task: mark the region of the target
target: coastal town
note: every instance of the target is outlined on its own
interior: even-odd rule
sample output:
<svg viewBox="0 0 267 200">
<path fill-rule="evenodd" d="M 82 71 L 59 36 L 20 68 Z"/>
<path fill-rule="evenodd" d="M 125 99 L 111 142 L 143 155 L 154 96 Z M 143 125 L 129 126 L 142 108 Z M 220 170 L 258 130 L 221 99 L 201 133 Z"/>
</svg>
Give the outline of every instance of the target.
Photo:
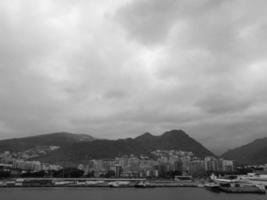
<svg viewBox="0 0 267 200">
<path fill-rule="evenodd" d="M 125 155 L 111 159 L 93 159 L 79 164 L 75 167 L 67 167 L 54 163 L 43 163 L 37 160 L 31 160 L 41 155 L 44 155 L 59 148 L 55 146 L 42 146 L 22 152 L 14 153 L 7 151 L 0 154 L 0 187 L 116 187 L 130 187 L 141 188 L 164 187 L 199 187 L 214 191 L 234 192 L 243 193 L 265 193 L 265 188 L 267 185 L 267 176 L 258 174 L 267 172 L 267 165 L 257 166 L 234 166 L 234 161 L 210 156 L 202 158 L 195 156 L 192 152 L 172 150 L 157 150 L 153 151 L 148 155 Z M 246 187 L 242 186 L 240 188 L 240 183 L 245 183 Z M 246 174 L 244 172 L 256 172 Z M 239 186 L 236 187 L 237 182 Z"/>
<path fill-rule="evenodd" d="M 79 164 L 73 168 L 80 172 L 78 176 L 89 177 L 98 177 L 107 178 L 111 177 L 124 178 L 172 178 L 176 175 L 180 175 L 196 177 L 204 177 L 212 172 L 220 172 L 222 173 L 233 172 L 234 168 L 233 161 L 209 156 L 202 158 L 197 157 L 191 152 L 172 150 L 157 150 L 152 152 L 148 155 L 125 155 L 111 159 L 92 159 Z M 59 148 L 51 145 L 50 147 L 40 147 L 23 152 L 13 153 L 6 151 L 0 154 L 0 166 L 2 171 L 6 172 L 6 176 L 23 176 L 28 173 L 35 174 L 42 171 L 48 173 L 49 172 L 67 171 L 65 166 L 53 163 L 42 163 L 37 160 L 32 160 L 40 155 L 44 155 L 48 152 Z M 66 173 L 65 172 L 64 176 L 72 176 Z"/>
</svg>

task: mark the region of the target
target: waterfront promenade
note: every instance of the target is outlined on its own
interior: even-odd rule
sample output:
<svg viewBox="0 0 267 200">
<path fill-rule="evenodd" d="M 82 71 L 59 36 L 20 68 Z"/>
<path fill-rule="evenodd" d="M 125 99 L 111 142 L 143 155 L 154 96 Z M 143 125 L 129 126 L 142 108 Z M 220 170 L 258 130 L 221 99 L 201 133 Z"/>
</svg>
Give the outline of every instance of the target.
<svg viewBox="0 0 267 200">
<path fill-rule="evenodd" d="M 172 180 L 149 180 L 142 178 L 11 178 L 13 179 L 8 179 L 0 181 L 0 187 L 134 187 L 138 184 L 146 184 L 146 186 L 155 187 L 196 187 L 199 185 L 193 181 L 187 182 L 189 181 L 179 182 Z"/>
</svg>

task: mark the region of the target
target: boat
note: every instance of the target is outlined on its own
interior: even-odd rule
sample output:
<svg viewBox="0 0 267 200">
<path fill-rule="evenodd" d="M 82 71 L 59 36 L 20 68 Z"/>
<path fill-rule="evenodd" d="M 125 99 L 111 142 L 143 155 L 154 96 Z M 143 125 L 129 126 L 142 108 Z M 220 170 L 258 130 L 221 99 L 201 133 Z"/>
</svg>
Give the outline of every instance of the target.
<svg viewBox="0 0 267 200">
<path fill-rule="evenodd" d="M 0 181 L 0 187 L 6 187 L 7 185 L 5 181 Z"/>
<path fill-rule="evenodd" d="M 218 189 L 223 192 L 232 193 L 255 193 L 264 194 L 266 193 L 264 185 L 260 185 L 251 183 L 245 180 L 245 181 L 239 178 L 241 177 L 237 177 L 234 179 L 218 178 L 214 176 L 211 178 L 214 183 L 218 185 Z"/>
<path fill-rule="evenodd" d="M 210 183 L 208 183 L 204 184 L 204 187 L 208 190 L 212 192 L 216 192 L 217 193 L 221 191 L 220 189 L 220 185 L 212 182 Z"/>
<path fill-rule="evenodd" d="M 74 185 L 74 182 L 72 181 L 65 181 L 61 180 L 63 181 L 57 180 L 59 181 L 54 181 L 54 186 L 60 187 L 61 186 L 67 186 Z"/>
<path fill-rule="evenodd" d="M 135 188 L 154 188 L 155 186 L 150 184 L 149 182 L 141 181 L 134 185 Z"/>
<path fill-rule="evenodd" d="M 239 178 L 240 180 L 248 182 L 252 184 L 260 185 L 264 185 L 266 189 L 267 187 L 267 175 L 265 174 L 264 174 L 248 173 L 247 175 L 239 176 Z"/>
<path fill-rule="evenodd" d="M 247 183 L 243 183 L 239 182 L 240 183 L 230 183 L 220 184 L 219 189 L 224 192 L 229 193 L 252 193 L 265 194 L 265 192 L 266 194 L 265 187 L 261 185 L 255 185 Z"/>
<path fill-rule="evenodd" d="M 205 184 L 200 183 L 196 185 L 198 186 L 196 187 L 200 188 L 204 188 L 205 186 Z"/>
<path fill-rule="evenodd" d="M 87 181 L 85 182 L 86 186 L 92 186 L 90 187 L 96 186 L 94 187 L 99 186 L 103 186 L 105 182 L 103 181 Z"/>
<path fill-rule="evenodd" d="M 110 187 L 116 187 L 114 188 L 121 187 L 125 187 L 129 186 L 130 182 L 128 181 L 112 181 L 114 182 L 109 182 L 108 185 Z"/>
</svg>

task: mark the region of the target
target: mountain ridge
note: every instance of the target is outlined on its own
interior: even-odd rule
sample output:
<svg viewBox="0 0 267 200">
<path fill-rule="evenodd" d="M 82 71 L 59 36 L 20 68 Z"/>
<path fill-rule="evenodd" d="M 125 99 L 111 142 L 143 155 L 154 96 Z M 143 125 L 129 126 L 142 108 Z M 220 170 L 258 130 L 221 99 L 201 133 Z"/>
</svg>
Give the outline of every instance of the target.
<svg viewBox="0 0 267 200">
<path fill-rule="evenodd" d="M 42 161 L 40 162 L 57 163 L 61 164 L 68 163 L 72 163 L 76 164 L 91 159 L 109 159 L 127 154 L 142 155 L 150 155 L 152 151 L 160 149 L 161 150 L 173 150 L 192 151 L 195 155 L 200 157 L 209 156 L 214 156 L 214 154 L 188 135 L 182 130 L 170 130 L 172 131 L 167 131 L 160 135 L 153 135 L 147 132 L 134 138 L 129 138 L 113 140 L 107 139 L 96 139 L 91 136 L 83 134 L 75 134 L 64 132 L 59 132 L 50 134 L 28 137 L 4 140 L 0 140 L 0 151 L 7 150 L 13 151 L 26 150 L 32 148 L 37 145 L 41 146 L 44 145 L 49 145 L 60 146 L 60 148 L 48 154 L 33 159 Z"/>
<path fill-rule="evenodd" d="M 207 149 L 201 144 L 189 136 L 182 130 L 174 130 L 165 132 L 161 135 L 153 135 L 149 133 L 146 133 L 134 138 L 130 138 L 113 140 L 95 140 L 87 142 L 80 142 L 74 143 L 66 149 L 60 149 L 52 154 L 39 158 L 45 162 L 53 161 L 66 162 L 74 162 L 76 163 L 91 159 L 109 159 L 127 154 L 142 155 L 149 155 L 152 151 L 160 149 L 163 150 L 173 150 L 192 151 L 195 155 L 200 157 L 209 156 L 214 156 L 214 154 Z"/>
<path fill-rule="evenodd" d="M 229 150 L 221 155 L 224 158 L 234 160 L 236 164 L 263 164 L 267 163 L 267 137 L 262 137 L 264 138 L 259 138 L 254 140 L 251 142 L 236 148 Z"/>
<path fill-rule="evenodd" d="M 15 152 L 19 151 L 23 151 L 34 147 L 38 145 L 39 146 L 49 146 L 51 145 L 58 146 L 62 147 L 71 145 L 73 143 L 81 141 L 90 141 L 95 140 L 95 138 L 89 135 L 85 134 L 77 134 L 66 132 L 56 132 L 54 133 L 43 134 L 39 135 L 26 137 L 18 138 L 16 138 L 0 140 L 0 151 L 15 151 Z"/>
</svg>

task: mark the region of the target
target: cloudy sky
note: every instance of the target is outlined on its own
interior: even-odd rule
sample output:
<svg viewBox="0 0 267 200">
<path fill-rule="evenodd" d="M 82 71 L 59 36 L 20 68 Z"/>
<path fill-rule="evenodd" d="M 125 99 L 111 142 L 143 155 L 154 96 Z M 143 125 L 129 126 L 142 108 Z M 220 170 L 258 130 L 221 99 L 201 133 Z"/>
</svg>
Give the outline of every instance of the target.
<svg viewBox="0 0 267 200">
<path fill-rule="evenodd" d="M 100 138 L 134 137 L 146 131 L 156 134 L 172 129 L 183 129 L 191 136 L 197 139 L 210 149 L 218 153 L 267 135 L 267 11 L 267 0 L 115 0 L 0 0 L 0 139 L 26 136 L 58 131 L 66 131 L 78 133 L 87 133 Z"/>
</svg>

